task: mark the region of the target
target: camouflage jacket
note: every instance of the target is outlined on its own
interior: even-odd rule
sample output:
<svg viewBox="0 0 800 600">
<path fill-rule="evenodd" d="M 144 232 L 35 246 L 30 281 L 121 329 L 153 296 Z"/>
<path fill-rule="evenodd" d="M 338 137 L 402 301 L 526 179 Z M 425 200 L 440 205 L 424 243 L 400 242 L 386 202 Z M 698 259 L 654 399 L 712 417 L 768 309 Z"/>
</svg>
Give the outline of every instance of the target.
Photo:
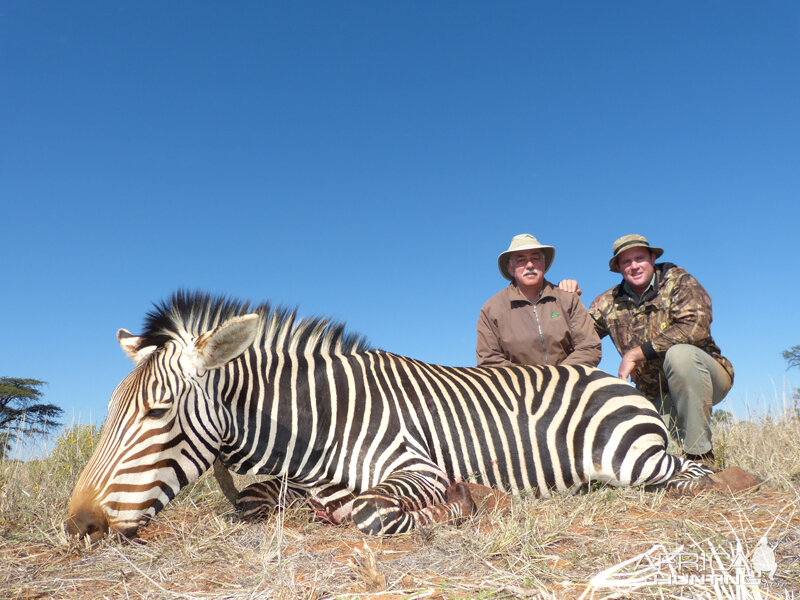
<svg viewBox="0 0 800 600">
<path fill-rule="evenodd" d="M 721 354 L 710 333 L 710 326 L 712 319 L 712 305 L 710 296 L 698 281 L 682 268 L 669 263 L 655 264 L 655 280 L 638 304 L 623 288 L 622 283 L 598 296 L 592 303 L 589 312 L 595 322 L 596 331 L 601 338 L 609 334 L 620 355 L 637 346 L 641 346 L 647 360 L 637 368 L 637 388 L 653 400 L 668 391 L 663 371 L 663 362 L 666 351 L 672 346 L 678 344 L 692 344 L 702 349 L 718 361 L 733 379 L 734 372 L 732 364 Z"/>
</svg>

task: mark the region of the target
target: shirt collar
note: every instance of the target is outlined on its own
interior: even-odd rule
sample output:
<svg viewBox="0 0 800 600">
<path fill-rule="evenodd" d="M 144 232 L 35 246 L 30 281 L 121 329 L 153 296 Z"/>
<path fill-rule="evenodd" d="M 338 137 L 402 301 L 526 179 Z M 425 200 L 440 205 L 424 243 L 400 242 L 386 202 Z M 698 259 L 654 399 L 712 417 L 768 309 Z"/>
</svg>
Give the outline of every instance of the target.
<svg viewBox="0 0 800 600">
<path fill-rule="evenodd" d="M 633 300 L 636 305 L 638 306 L 646 300 L 650 299 L 656 295 L 657 291 L 657 275 L 655 271 L 647 287 L 643 292 L 641 296 L 638 296 L 631 287 L 624 279 L 621 288 L 624 293 Z"/>
<path fill-rule="evenodd" d="M 512 305 L 515 303 L 520 303 L 533 304 L 520 292 L 515 283 L 512 282 L 508 287 L 508 296 Z M 545 280 L 539 296 L 539 301 L 540 301 L 546 298 L 555 298 L 554 287 L 549 281 Z"/>
</svg>

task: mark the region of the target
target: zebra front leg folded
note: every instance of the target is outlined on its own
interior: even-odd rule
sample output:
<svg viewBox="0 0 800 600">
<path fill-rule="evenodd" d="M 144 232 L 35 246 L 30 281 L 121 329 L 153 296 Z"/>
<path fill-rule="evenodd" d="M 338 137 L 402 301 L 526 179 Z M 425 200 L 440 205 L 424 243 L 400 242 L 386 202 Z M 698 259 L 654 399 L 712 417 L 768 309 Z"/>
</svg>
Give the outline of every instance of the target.
<svg viewBox="0 0 800 600">
<path fill-rule="evenodd" d="M 732 493 L 741 492 L 758 488 L 762 483 L 760 478 L 737 467 L 730 467 L 717 473 L 705 465 L 683 458 L 680 467 L 680 471 L 673 476 L 667 484 L 667 489 L 682 495 L 691 495 L 706 491 L 714 491 L 726 493 Z"/>
<path fill-rule="evenodd" d="M 713 482 L 708 476 L 713 474 L 713 470 L 703 464 L 695 462 L 689 459 L 674 457 L 676 461 L 679 461 L 679 467 L 675 473 L 666 484 L 666 488 L 671 491 L 686 495 L 694 494 L 713 488 Z"/>
<path fill-rule="evenodd" d="M 370 535 L 388 535 L 406 533 L 416 528 L 434 523 L 451 522 L 459 523 L 476 512 L 476 506 L 466 485 L 462 483 L 456 483 L 448 486 L 446 479 L 411 471 L 406 471 L 393 474 L 377 486 L 361 493 L 354 501 L 351 516 L 360 532 Z"/>
<path fill-rule="evenodd" d="M 277 508 L 284 508 L 298 501 L 303 501 L 307 499 L 306 491 L 280 479 L 273 478 L 252 484 L 242 489 L 238 496 L 235 507 L 241 518 L 247 520 L 256 520 L 266 518 Z"/>
</svg>

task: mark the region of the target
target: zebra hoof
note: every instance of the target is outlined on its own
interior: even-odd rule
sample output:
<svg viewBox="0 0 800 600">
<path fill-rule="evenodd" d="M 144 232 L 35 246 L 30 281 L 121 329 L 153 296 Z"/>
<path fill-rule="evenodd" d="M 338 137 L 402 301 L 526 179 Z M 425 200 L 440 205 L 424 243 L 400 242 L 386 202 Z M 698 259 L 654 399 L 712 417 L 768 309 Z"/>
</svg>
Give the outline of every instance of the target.
<svg viewBox="0 0 800 600">
<path fill-rule="evenodd" d="M 479 514 L 489 513 L 496 510 L 502 512 L 507 512 L 510 507 L 511 501 L 509 495 L 499 490 L 475 483 L 465 483 L 476 506 Z"/>
<path fill-rule="evenodd" d="M 744 471 L 737 467 L 729 467 L 723 471 L 706 476 L 714 482 L 714 489 L 726 492 L 739 492 L 756 489 L 762 484 L 762 480 L 754 475 Z"/>
<path fill-rule="evenodd" d="M 477 507 L 473 499 L 468 486 L 462 482 L 451 485 L 446 491 L 446 501 L 449 503 L 455 503 L 461 506 L 462 514 L 465 518 L 477 513 Z"/>
<path fill-rule="evenodd" d="M 220 488 L 224 495 L 233 506 L 236 507 L 239 494 L 234 483 L 230 472 L 217 457 L 213 464 L 213 472 L 214 476 L 217 481 Z"/>
</svg>

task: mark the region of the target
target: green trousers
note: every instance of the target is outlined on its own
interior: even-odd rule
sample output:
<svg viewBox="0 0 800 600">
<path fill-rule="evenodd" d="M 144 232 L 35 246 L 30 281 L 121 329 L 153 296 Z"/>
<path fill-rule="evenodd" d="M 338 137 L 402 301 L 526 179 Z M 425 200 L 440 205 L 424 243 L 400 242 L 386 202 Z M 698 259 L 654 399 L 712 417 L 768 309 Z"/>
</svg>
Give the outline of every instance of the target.
<svg viewBox="0 0 800 600">
<path fill-rule="evenodd" d="M 712 407 L 720 402 L 731 388 L 732 382 L 728 373 L 714 358 L 696 346 L 685 344 L 679 344 L 672 347 L 666 352 L 663 369 L 669 391 L 664 397 L 652 400 L 670 430 L 676 432 L 687 454 L 700 455 L 713 450 L 710 423 Z"/>
</svg>

